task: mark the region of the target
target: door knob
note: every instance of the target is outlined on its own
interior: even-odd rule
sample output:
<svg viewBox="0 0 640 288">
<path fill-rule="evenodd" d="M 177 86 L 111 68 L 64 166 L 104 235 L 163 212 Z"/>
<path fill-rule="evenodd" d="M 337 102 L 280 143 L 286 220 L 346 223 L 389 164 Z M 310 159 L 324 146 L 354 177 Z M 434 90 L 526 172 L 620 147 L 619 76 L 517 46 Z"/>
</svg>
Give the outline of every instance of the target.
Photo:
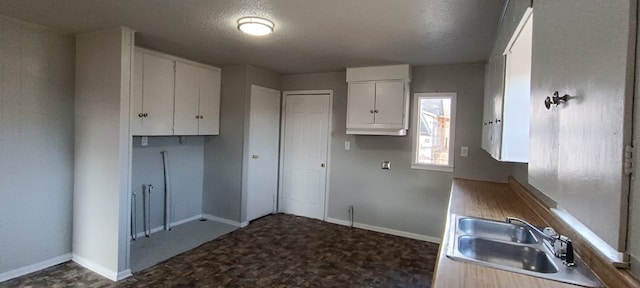
<svg viewBox="0 0 640 288">
<path fill-rule="evenodd" d="M 254 154 L 252 156 L 253 159 L 257 159 L 260 157 L 258 155 Z"/>
<path fill-rule="evenodd" d="M 327 167 L 326 166 L 326 164 L 325 163 L 321 163 L 320 167 L 321 166 L 323 168 Z"/>
</svg>

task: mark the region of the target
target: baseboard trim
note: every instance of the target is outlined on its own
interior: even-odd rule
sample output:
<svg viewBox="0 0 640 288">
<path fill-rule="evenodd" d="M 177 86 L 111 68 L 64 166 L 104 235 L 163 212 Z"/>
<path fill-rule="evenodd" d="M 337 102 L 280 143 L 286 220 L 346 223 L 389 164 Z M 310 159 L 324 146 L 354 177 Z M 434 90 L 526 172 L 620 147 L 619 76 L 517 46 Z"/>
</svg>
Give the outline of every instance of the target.
<svg viewBox="0 0 640 288">
<path fill-rule="evenodd" d="M 114 281 L 118 281 L 119 276 L 121 276 L 120 273 L 114 271 L 96 263 L 87 259 L 77 255 L 78 254 L 73 254 L 72 258 L 71 260 L 76 263 L 83 267 L 92 271 L 110 280 Z M 126 270 L 122 272 L 126 272 Z M 130 271 L 127 273 L 131 273 Z"/>
<path fill-rule="evenodd" d="M 197 220 L 202 218 L 204 216 L 201 214 L 199 214 L 188 218 L 177 221 L 171 223 L 171 227 L 177 226 L 191 221 Z M 150 235 L 164 230 L 164 225 L 160 225 L 162 226 L 155 227 L 150 230 Z M 136 238 L 140 237 L 144 237 L 145 235 L 144 231 L 136 233 Z"/>
<path fill-rule="evenodd" d="M 115 281 L 119 281 L 129 277 L 132 276 L 132 273 L 130 269 L 125 269 L 127 270 L 122 271 L 117 274 L 117 280 Z"/>
<path fill-rule="evenodd" d="M 54 266 L 72 260 L 72 254 L 68 253 L 56 257 L 33 264 L 19 268 L 6 272 L 0 274 L 0 282 L 3 282 L 12 279 L 34 272 Z"/>
<path fill-rule="evenodd" d="M 354 222 L 353 227 L 372 231 L 382 233 L 403 237 L 413 239 L 434 243 L 439 244 L 441 243 L 441 238 L 434 237 L 420 234 L 403 231 L 388 228 L 366 224 Z M 339 219 L 327 217 L 325 222 L 346 226 L 351 226 L 351 222 L 346 220 Z"/>
<path fill-rule="evenodd" d="M 202 218 L 204 218 L 208 220 L 220 222 L 226 224 L 237 227 L 244 227 L 249 224 L 247 223 L 249 222 L 243 222 L 243 223 L 236 221 L 211 215 L 209 214 L 202 214 Z M 248 224 L 243 224 L 246 223 Z"/>
</svg>

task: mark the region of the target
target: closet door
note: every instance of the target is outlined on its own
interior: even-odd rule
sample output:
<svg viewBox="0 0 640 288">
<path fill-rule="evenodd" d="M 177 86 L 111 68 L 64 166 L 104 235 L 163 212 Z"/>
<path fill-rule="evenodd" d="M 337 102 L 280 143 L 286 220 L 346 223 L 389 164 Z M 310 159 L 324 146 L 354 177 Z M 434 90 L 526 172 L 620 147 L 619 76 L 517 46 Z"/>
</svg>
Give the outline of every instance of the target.
<svg viewBox="0 0 640 288">
<path fill-rule="evenodd" d="M 248 158 L 247 187 L 247 222 L 255 219 L 275 212 L 275 205 L 278 183 L 279 142 L 280 118 L 280 91 L 265 88 L 258 86 L 252 85 L 250 105 L 249 136 L 249 155 L 244 156 Z"/>
</svg>

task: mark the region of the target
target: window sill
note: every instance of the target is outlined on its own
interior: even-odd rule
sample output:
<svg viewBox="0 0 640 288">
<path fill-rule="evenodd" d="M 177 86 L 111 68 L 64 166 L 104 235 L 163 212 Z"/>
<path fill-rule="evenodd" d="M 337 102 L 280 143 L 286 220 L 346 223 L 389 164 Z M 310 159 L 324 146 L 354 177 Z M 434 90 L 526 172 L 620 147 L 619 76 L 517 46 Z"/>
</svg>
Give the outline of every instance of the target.
<svg viewBox="0 0 640 288">
<path fill-rule="evenodd" d="M 448 172 L 453 172 L 453 167 L 451 166 L 434 165 L 422 164 L 418 164 L 414 163 L 410 165 L 412 169 L 427 170 L 433 171 Z"/>
</svg>

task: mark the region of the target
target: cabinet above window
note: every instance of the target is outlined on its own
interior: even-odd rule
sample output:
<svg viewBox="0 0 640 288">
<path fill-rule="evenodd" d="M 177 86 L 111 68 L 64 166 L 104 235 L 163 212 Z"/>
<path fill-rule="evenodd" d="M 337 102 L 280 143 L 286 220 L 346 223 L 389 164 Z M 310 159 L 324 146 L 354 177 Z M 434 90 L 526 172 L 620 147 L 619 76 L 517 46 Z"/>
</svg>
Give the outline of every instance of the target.
<svg viewBox="0 0 640 288">
<path fill-rule="evenodd" d="M 408 128 L 410 65 L 392 65 L 386 66 L 355 68 L 347 68 L 348 96 L 346 134 L 405 136 Z"/>
</svg>

